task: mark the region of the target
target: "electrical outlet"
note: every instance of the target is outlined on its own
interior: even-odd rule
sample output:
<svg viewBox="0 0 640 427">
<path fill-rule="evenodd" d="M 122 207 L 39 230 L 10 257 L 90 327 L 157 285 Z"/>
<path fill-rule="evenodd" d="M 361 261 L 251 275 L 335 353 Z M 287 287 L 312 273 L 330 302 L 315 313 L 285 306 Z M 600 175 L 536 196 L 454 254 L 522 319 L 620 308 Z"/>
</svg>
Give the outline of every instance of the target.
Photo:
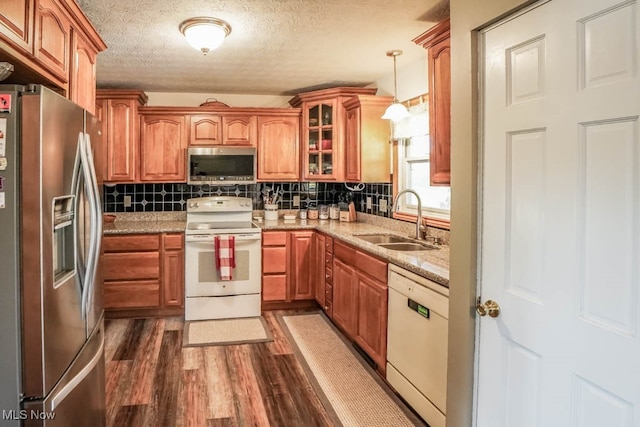
<svg viewBox="0 0 640 427">
<path fill-rule="evenodd" d="M 125 195 L 124 198 L 124 207 L 126 208 L 131 207 L 132 204 L 131 197 L 130 195 Z"/>
<path fill-rule="evenodd" d="M 366 208 L 369 210 L 373 209 L 372 208 L 372 197 L 368 196 L 366 199 Z"/>
<path fill-rule="evenodd" d="M 294 195 L 293 198 L 293 207 L 300 207 L 300 196 L 298 195 Z"/>
<path fill-rule="evenodd" d="M 381 212 L 387 212 L 388 205 L 387 204 L 387 199 L 383 198 L 380 198 L 379 201 L 379 208 Z"/>
</svg>

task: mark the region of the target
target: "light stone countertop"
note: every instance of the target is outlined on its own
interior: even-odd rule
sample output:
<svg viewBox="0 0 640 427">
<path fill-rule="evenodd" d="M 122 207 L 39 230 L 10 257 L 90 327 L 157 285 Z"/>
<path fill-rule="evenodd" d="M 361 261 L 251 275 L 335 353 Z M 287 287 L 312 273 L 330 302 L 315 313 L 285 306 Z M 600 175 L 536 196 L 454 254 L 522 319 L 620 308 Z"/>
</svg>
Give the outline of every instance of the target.
<svg viewBox="0 0 640 427">
<path fill-rule="evenodd" d="M 298 219 L 287 221 L 281 218 L 277 221 L 256 222 L 264 231 L 277 230 L 295 230 L 306 229 L 319 231 L 372 254 L 444 286 L 449 287 L 449 246 L 443 245 L 438 249 L 422 251 L 409 251 L 405 252 L 386 249 L 358 238 L 358 234 L 372 234 L 376 233 L 400 235 L 406 237 L 410 234 L 406 232 L 408 223 L 404 223 L 400 229 L 388 228 L 384 224 L 376 225 L 375 221 L 360 222 L 360 215 L 358 222 L 342 222 L 335 220 L 302 220 Z M 186 215 L 183 211 L 175 213 L 117 213 L 115 222 L 105 222 L 103 227 L 105 235 L 117 234 L 159 233 L 170 232 L 184 232 L 186 227 Z M 412 229 L 412 225 L 408 224 L 408 229 Z"/>
<path fill-rule="evenodd" d="M 127 213 L 105 214 L 104 217 L 115 215 L 117 219 L 113 222 L 103 222 L 103 234 L 107 235 L 114 234 L 134 234 L 157 233 L 184 232 L 186 227 L 186 213 L 182 212 L 169 212 L 165 213 L 159 212 L 151 212 L 147 213 Z"/>
<path fill-rule="evenodd" d="M 363 222 L 342 222 L 334 220 L 298 220 L 286 221 L 281 218 L 277 221 L 266 221 L 258 224 L 264 231 L 279 230 L 312 229 L 319 231 L 379 257 L 437 283 L 449 287 L 449 246 L 441 245 L 438 249 L 422 251 L 408 251 L 404 252 L 387 249 L 358 238 L 358 234 L 374 234 L 378 233 L 399 235 L 405 237 L 409 236 L 394 230 Z"/>
</svg>

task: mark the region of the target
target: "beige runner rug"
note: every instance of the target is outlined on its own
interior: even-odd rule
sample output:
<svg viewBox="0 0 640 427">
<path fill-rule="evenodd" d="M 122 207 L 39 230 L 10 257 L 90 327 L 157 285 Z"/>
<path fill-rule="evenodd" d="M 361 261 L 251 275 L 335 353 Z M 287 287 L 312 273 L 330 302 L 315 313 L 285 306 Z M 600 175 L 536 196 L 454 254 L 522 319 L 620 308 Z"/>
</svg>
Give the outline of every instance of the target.
<svg viewBox="0 0 640 427">
<path fill-rule="evenodd" d="M 362 362 L 321 314 L 304 314 L 302 315 L 283 315 L 282 319 L 301 355 L 329 403 L 344 426 L 389 427 L 425 425 L 401 403 L 399 399 L 389 390 L 384 388 L 380 379 L 374 378 L 372 370 Z"/>
<path fill-rule="evenodd" d="M 264 320 L 262 317 L 246 318 L 226 319 L 185 322 L 184 331 L 183 347 L 198 346 L 229 345 L 273 341 L 273 338 L 269 332 Z"/>
</svg>

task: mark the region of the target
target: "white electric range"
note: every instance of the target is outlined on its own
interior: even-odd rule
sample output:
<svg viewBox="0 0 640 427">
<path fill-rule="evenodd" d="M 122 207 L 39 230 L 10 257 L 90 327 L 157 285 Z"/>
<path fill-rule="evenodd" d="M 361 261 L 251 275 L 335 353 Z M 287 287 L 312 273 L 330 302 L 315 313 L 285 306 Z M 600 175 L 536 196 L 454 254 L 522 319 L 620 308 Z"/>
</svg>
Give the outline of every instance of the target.
<svg viewBox="0 0 640 427">
<path fill-rule="evenodd" d="M 242 197 L 214 196 L 187 200 L 187 224 L 185 234 L 185 320 L 197 320 L 261 316 L 261 229 L 252 222 L 252 199 Z M 236 266 L 232 271 L 232 280 L 221 280 L 216 266 L 214 236 L 234 235 L 235 241 L 235 258 Z"/>
</svg>

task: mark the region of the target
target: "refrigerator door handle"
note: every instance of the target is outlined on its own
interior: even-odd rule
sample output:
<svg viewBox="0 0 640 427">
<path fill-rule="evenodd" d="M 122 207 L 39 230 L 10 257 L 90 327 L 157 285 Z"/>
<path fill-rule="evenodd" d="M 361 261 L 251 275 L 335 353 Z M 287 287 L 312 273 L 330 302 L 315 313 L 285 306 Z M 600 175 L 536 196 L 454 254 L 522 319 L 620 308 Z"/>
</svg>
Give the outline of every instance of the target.
<svg viewBox="0 0 640 427">
<path fill-rule="evenodd" d="M 79 143 L 80 148 L 82 173 L 84 180 L 84 186 L 89 200 L 90 220 L 90 231 L 89 248 L 87 257 L 85 274 L 82 292 L 82 312 L 84 320 L 88 318 L 89 312 L 88 300 L 93 287 L 92 283 L 95 278 L 98 259 L 97 256 L 98 225 L 95 201 L 95 184 L 92 175 L 91 164 L 88 158 L 87 151 L 87 146 L 85 134 L 80 134 Z"/>
<path fill-rule="evenodd" d="M 86 378 L 100 361 L 102 359 L 104 350 L 104 336 L 102 336 L 99 348 L 89 362 L 82 368 L 78 374 L 74 377 L 60 390 L 53 396 L 51 397 L 50 404 L 50 411 L 53 412 L 76 387 Z"/>
<path fill-rule="evenodd" d="M 83 304 L 84 312 L 88 314 L 90 309 L 95 288 L 95 283 L 97 272 L 97 265 L 99 260 L 102 230 L 101 205 L 100 207 L 99 193 L 93 160 L 91 144 L 89 135 L 85 133 L 83 146 L 85 151 L 87 184 L 91 190 L 90 206 L 91 214 L 91 222 L 90 231 L 91 229 L 89 260 L 92 266 L 84 291 L 83 298 Z"/>
<path fill-rule="evenodd" d="M 82 133 L 79 134 L 76 153 L 73 170 L 71 191 L 75 196 L 75 212 L 76 232 L 77 234 L 78 220 L 77 213 L 81 199 L 80 194 L 80 184 L 82 180 L 83 171 L 82 162 Z M 82 262 L 82 258 L 78 256 L 77 235 L 76 237 L 76 245 L 74 257 L 76 261 L 76 266 L 75 266 L 78 276 L 78 295 L 82 298 L 83 293 L 86 281 L 87 261 Z M 84 311 L 82 311 L 82 315 L 84 318 Z"/>
</svg>

